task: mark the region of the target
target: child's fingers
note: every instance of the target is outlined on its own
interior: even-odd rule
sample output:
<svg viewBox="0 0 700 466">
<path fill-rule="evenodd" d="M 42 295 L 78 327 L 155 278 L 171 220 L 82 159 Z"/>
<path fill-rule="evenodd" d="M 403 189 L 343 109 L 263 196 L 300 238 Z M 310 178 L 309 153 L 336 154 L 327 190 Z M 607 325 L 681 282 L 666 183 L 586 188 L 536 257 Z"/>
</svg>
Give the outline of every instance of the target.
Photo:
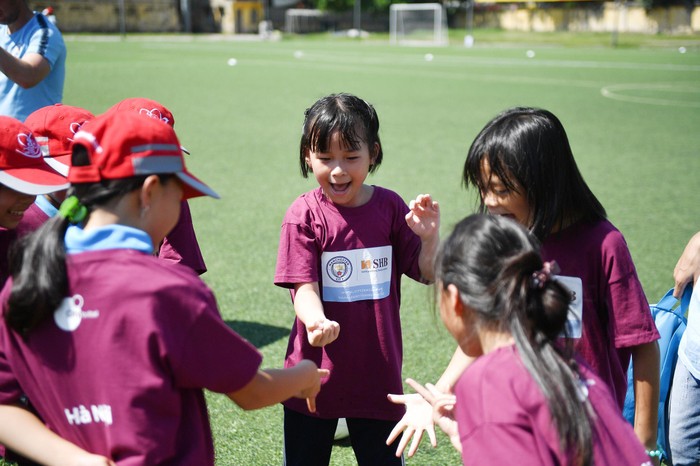
<svg viewBox="0 0 700 466">
<path fill-rule="evenodd" d="M 309 412 L 314 413 L 316 412 L 316 397 L 314 396 L 306 398 L 307 406 Z"/>
<path fill-rule="evenodd" d="M 406 404 L 407 400 L 407 399 L 406 395 L 388 394 L 387 393 L 387 397 L 389 401 L 395 404 Z"/>
<path fill-rule="evenodd" d="M 425 388 L 436 398 L 446 394 L 438 390 L 436 386 L 430 383 L 425 383 Z"/>
<path fill-rule="evenodd" d="M 338 338 L 339 334 L 339 324 L 334 321 L 326 320 L 323 324 L 321 329 L 322 333 L 322 344 L 325 345 L 334 341 Z"/>
<path fill-rule="evenodd" d="M 421 440 L 422 440 L 423 434 L 423 430 L 414 432 L 412 441 L 408 453 L 408 457 L 412 457 L 415 453 L 417 450 Z"/>
<path fill-rule="evenodd" d="M 408 443 L 415 433 L 415 429 L 413 427 L 407 426 L 405 430 L 404 430 L 396 451 L 396 456 L 399 457 L 402 455 L 405 450 Z"/>
<path fill-rule="evenodd" d="M 433 405 L 435 411 L 439 413 L 444 416 L 452 416 L 452 411 L 453 411 L 456 400 L 454 397 L 449 396 L 445 396 L 445 397 L 437 399 Z"/>
<path fill-rule="evenodd" d="M 386 445 L 389 445 L 393 443 L 401 432 L 403 432 L 405 425 L 402 420 L 400 422 L 396 424 L 390 433 L 387 439 L 386 440 Z"/>
<path fill-rule="evenodd" d="M 437 447 L 437 443 L 435 431 L 433 426 L 431 425 L 426 428 L 429 438 L 431 445 L 433 448 Z"/>
<path fill-rule="evenodd" d="M 427 401 L 433 405 L 435 398 L 431 392 L 413 379 L 407 378 L 405 382 L 409 385 Z"/>
</svg>

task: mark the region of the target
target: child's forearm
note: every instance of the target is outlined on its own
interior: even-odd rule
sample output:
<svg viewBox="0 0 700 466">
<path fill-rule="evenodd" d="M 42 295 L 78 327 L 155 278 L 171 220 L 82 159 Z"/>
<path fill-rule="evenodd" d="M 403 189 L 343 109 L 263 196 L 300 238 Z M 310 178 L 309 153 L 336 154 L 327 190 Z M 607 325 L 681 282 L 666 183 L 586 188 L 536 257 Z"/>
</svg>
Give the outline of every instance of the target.
<svg viewBox="0 0 700 466">
<path fill-rule="evenodd" d="M 304 325 L 308 326 L 318 321 L 326 318 L 323 307 L 323 304 L 320 298 L 320 294 L 319 287 L 317 282 L 300 284 L 295 286 L 294 309 L 297 317 Z"/>
<path fill-rule="evenodd" d="M 451 393 L 455 384 L 466 368 L 472 363 L 475 358 L 466 355 L 459 346 L 457 347 L 449 363 L 438 380 L 435 385 L 437 389 L 444 393 Z"/>
<path fill-rule="evenodd" d="M 658 409 L 659 399 L 659 350 L 656 342 L 651 342 L 633 348 L 632 352 L 635 405 L 634 430 L 641 443 L 649 450 L 656 450 L 657 444 Z"/>
<path fill-rule="evenodd" d="M 72 443 L 62 438 L 49 429 L 32 413 L 21 407 L 9 405 L 0 405 L 0 442 L 20 454 L 42 464 L 51 465 L 100 464 L 113 464 L 108 460 L 88 453 Z"/>
<path fill-rule="evenodd" d="M 435 234 L 428 239 L 422 239 L 421 244 L 421 250 L 419 256 L 419 266 L 421 273 L 421 277 L 431 283 L 435 281 L 435 260 L 439 244 L 439 235 Z"/>
<path fill-rule="evenodd" d="M 295 396 L 317 383 L 319 378 L 317 366 L 310 361 L 304 360 L 295 366 L 287 369 L 274 369 L 260 370 L 246 386 L 235 392 L 229 393 L 228 397 L 244 410 L 253 410 L 279 403 Z"/>
</svg>

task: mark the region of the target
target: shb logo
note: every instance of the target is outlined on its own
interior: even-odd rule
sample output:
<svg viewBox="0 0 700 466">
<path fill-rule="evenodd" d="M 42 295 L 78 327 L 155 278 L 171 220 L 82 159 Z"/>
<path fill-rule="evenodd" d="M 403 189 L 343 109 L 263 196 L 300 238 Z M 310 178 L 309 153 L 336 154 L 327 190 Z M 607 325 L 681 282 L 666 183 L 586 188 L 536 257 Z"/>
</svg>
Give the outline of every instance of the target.
<svg viewBox="0 0 700 466">
<path fill-rule="evenodd" d="M 65 331 L 72 331 L 76 330 L 84 318 L 95 318 L 99 317 L 99 311 L 95 310 L 91 311 L 84 311 L 82 308 L 84 304 L 84 300 L 82 296 L 78 294 L 73 296 L 64 298 L 61 304 L 54 313 L 54 319 L 57 326 Z"/>
<path fill-rule="evenodd" d="M 20 149 L 16 149 L 16 152 L 27 157 L 32 158 L 38 158 L 42 156 L 41 149 L 39 145 L 32 134 L 20 133 L 17 137 L 17 139 Z"/>
<path fill-rule="evenodd" d="M 329 277 L 336 282 L 343 282 L 349 279 L 352 274 L 353 267 L 351 261 L 342 256 L 335 256 L 327 262 L 326 271 Z"/>
<path fill-rule="evenodd" d="M 361 260 L 361 270 L 373 270 L 382 269 L 387 267 L 389 263 L 389 259 L 386 257 L 379 257 L 381 258 Z"/>
</svg>

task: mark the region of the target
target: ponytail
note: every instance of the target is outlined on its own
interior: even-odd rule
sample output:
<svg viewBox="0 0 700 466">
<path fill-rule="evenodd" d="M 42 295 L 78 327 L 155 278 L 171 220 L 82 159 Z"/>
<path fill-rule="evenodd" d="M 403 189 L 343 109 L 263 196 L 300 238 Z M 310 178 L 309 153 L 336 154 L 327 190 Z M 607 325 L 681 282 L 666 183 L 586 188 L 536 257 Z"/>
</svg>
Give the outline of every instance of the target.
<svg viewBox="0 0 700 466">
<path fill-rule="evenodd" d="M 8 326 L 20 334 L 25 335 L 40 324 L 58 307 L 68 291 L 68 280 L 65 261 L 64 235 L 70 222 L 58 214 L 49 220 L 36 231 L 18 240 L 10 250 L 9 269 L 13 280 L 5 319 Z"/>
<path fill-rule="evenodd" d="M 66 263 L 66 253 L 64 240 L 66 231 L 71 221 L 63 215 L 59 213 L 34 232 L 20 239 L 11 250 L 9 260 L 9 270 L 13 281 L 5 314 L 5 320 L 8 326 L 25 337 L 51 315 L 68 295 L 69 291 Z M 67 193 L 68 198 L 75 196 L 86 211 L 87 219 L 94 208 L 105 205 L 141 187 L 147 176 L 136 176 L 131 178 L 103 181 L 98 183 L 78 184 L 72 186 Z M 163 183 L 175 175 L 170 174 L 158 175 Z"/>
<path fill-rule="evenodd" d="M 568 289 L 551 277 L 543 279 L 537 277 L 541 272 L 542 262 L 537 252 L 531 251 L 511 260 L 503 270 L 499 282 L 505 283 L 504 303 L 506 307 L 508 329 L 513 337 L 518 351 L 525 366 L 542 391 L 559 435 L 562 451 L 573 455 L 569 463 L 579 466 L 592 464 L 592 408 L 583 396 L 578 366 L 574 359 L 570 341 L 566 339 L 566 346 L 562 347 L 556 340 L 565 333 L 568 310 L 572 295 Z"/>
</svg>

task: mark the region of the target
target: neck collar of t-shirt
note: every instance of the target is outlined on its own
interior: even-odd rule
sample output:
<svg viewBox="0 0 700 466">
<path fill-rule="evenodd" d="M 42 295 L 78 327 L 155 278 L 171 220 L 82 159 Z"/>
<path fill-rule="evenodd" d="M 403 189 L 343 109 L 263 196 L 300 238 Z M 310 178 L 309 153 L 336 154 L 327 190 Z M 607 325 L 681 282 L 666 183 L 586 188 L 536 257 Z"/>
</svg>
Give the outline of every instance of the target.
<svg viewBox="0 0 700 466">
<path fill-rule="evenodd" d="M 30 14 L 32 15 L 27 18 L 26 22 L 14 31 L 11 31 L 9 25 L 5 25 L 5 30 L 6 34 L 12 37 L 17 37 L 17 34 L 21 32 L 28 24 L 36 19 L 37 14 L 41 14 L 39 13 L 33 12 Z"/>
<path fill-rule="evenodd" d="M 68 254 L 73 254 L 90 251 L 95 251 L 113 249 L 131 249 L 148 254 L 153 253 L 153 244 L 149 235 L 145 232 L 139 229 L 123 225 L 113 224 L 92 229 L 86 231 L 76 225 L 69 226 L 65 235 L 65 246 Z"/>
<path fill-rule="evenodd" d="M 35 203 L 39 209 L 43 212 L 50 218 L 54 216 L 58 213 L 58 209 L 43 195 L 40 195 L 36 197 Z"/>
<path fill-rule="evenodd" d="M 344 215 L 361 215 L 366 212 L 366 208 L 376 202 L 378 195 L 378 187 L 372 184 L 372 193 L 369 199 L 363 205 L 352 207 L 336 204 L 326 196 L 321 187 L 316 189 L 316 195 L 319 203 L 329 208 L 331 208 Z"/>
</svg>

